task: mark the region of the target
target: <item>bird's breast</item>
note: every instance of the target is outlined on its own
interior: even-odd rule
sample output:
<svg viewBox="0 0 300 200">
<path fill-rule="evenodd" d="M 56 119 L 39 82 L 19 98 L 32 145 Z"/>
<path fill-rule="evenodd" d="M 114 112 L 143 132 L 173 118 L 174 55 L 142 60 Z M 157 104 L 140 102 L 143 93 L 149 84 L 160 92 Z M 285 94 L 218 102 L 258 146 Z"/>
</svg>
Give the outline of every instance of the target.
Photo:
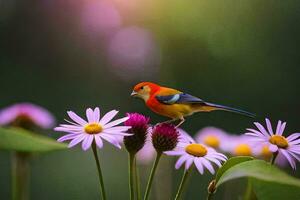
<svg viewBox="0 0 300 200">
<path fill-rule="evenodd" d="M 170 118 L 175 119 L 181 118 L 185 116 L 190 115 L 193 113 L 193 110 L 191 106 L 187 104 L 173 104 L 171 105 L 167 104 L 163 104 L 159 102 L 154 98 L 150 98 L 146 103 L 146 104 L 152 111 L 156 113 Z"/>
</svg>

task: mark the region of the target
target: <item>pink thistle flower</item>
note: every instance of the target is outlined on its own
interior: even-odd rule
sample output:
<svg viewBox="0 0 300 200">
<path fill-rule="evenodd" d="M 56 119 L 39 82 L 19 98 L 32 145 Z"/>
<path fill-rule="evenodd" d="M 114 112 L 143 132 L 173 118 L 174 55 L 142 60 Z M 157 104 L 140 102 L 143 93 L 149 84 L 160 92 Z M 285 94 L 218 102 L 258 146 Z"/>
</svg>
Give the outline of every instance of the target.
<svg viewBox="0 0 300 200">
<path fill-rule="evenodd" d="M 135 153 L 137 152 L 143 147 L 146 141 L 147 136 L 148 124 L 150 120 L 150 118 L 145 116 L 138 113 L 126 113 L 129 118 L 124 124 L 131 127 L 128 131 L 128 132 L 133 134 L 130 136 L 125 136 L 124 139 L 124 144 L 128 152 L 136 154 Z"/>
<path fill-rule="evenodd" d="M 179 133 L 176 129 L 174 125 L 165 123 L 164 123 L 156 125 L 154 128 L 153 127 L 151 138 L 152 136 L 152 143 L 157 152 L 162 152 L 172 150 L 175 148 L 178 142 Z"/>
<path fill-rule="evenodd" d="M 2 109 L 0 112 L 0 125 L 12 125 L 19 126 L 25 128 L 30 127 L 33 125 L 46 129 L 50 128 L 54 126 L 55 120 L 52 114 L 44 108 L 40 107 L 40 106 L 29 103 L 18 103 Z"/>
<path fill-rule="evenodd" d="M 92 142 L 95 142 L 98 147 L 101 148 L 103 147 L 103 139 L 117 147 L 121 149 L 120 140 L 120 136 L 128 136 L 132 135 L 126 132 L 132 127 L 128 126 L 116 126 L 126 121 L 129 117 L 122 118 L 112 121 L 111 120 L 117 115 L 118 111 L 114 110 L 107 113 L 100 119 L 100 111 L 97 106 L 93 111 L 90 107 L 86 111 L 87 121 L 83 119 L 72 111 L 67 112 L 68 116 L 75 122 L 66 121 L 71 124 L 62 124 L 53 130 L 58 131 L 67 132 L 68 134 L 61 137 L 57 140 L 60 142 L 71 140 L 68 146 L 70 148 L 82 142 L 82 149 L 86 151 L 91 147 Z"/>
<path fill-rule="evenodd" d="M 300 133 L 294 133 L 287 137 L 283 136 L 283 133 L 286 126 L 286 122 L 283 122 L 279 120 L 277 124 L 276 132 L 274 134 L 270 120 L 266 118 L 266 121 L 267 129 L 257 122 L 254 123 L 258 130 L 252 129 L 246 129 L 250 132 L 245 133 L 245 135 L 252 137 L 252 141 L 258 143 L 262 145 L 266 145 L 268 146 L 270 151 L 276 154 L 277 153 L 284 156 L 288 161 L 291 166 L 295 171 L 296 167 L 296 163 L 295 160 L 300 161 Z"/>
<path fill-rule="evenodd" d="M 202 173 L 203 175 L 205 167 L 212 174 L 216 173 L 215 172 L 213 165 L 210 163 L 214 163 L 219 167 L 221 167 L 221 162 L 227 160 L 227 157 L 224 155 L 215 151 L 214 149 L 203 144 L 197 143 L 192 137 L 185 133 L 180 135 L 181 138 L 179 143 L 175 149 L 175 150 L 163 152 L 166 154 L 172 156 L 180 156 L 175 165 L 175 168 L 178 169 L 185 163 L 185 170 L 187 170 L 192 166 L 190 165 L 194 164 L 201 175 Z"/>
</svg>

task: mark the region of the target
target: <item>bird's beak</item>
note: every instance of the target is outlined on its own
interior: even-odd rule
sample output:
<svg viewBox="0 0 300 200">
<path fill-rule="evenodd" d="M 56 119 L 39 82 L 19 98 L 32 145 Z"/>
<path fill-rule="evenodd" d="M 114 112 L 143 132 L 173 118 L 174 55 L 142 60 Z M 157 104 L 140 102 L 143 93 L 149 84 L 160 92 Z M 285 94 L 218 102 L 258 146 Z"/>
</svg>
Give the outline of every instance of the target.
<svg viewBox="0 0 300 200">
<path fill-rule="evenodd" d="M 134 91 L 133 90 L 130 96 L 133 97 L 137 96 L 138 93 Z"/>
</svg>

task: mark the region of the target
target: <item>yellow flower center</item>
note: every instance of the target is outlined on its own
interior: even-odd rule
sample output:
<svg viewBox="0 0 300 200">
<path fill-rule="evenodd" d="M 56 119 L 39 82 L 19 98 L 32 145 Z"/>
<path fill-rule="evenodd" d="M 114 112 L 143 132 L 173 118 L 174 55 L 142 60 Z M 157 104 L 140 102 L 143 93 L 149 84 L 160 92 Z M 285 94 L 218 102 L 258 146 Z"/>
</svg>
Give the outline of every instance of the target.
<svg viewBox="0 0 300 200">
<path fill-rule="evenodd" d="M 274 135 L 270 137 L 269 142 L 273 144 L 278 146 L 280 148 L 287 148 L 288 146 L 288 142 L 285 137 L 284 137 L 280 135 Z"/>
<path fill-rule="evenodd" d="M 262 148 L 261 153 L 262 157 L 267 160 L 269 160 L 272 156 L 273 155 L 271 151 L 269 149 L 268 145 L 264 145 Z"/>
<path fill-rule="evenodd" d="M 202 157 L 206 155 L 207 154 L 207 150 L 203 145 L 199 144 L 191 144 L 187 146 L 186 146 L 185 150 L 187 153 L 196 157 Z"/>
<path fill-rule="evenodd" d="M 84 130 L 86 133 L 91 134 L 97 134 L 103 131 L 103 128 L 100 124 L 96 123 L 92 123 L 85 125 Z"/>
<path fill-rule="evenodd" d="M 219 147 L 220 143 L 219 138 L 213 135 L 209 135 L 204 138 L 204 143 L 209 146 L 215 148 Z"/>
<path fill-rule="evenodd" d="M 250 156 L 252 152 L 251 153 L 251 149 L 249 145 L 245 144 L 240 144 L 236 146 L 234 150 L 234 153 L 239 156 Z"/>
</svg>

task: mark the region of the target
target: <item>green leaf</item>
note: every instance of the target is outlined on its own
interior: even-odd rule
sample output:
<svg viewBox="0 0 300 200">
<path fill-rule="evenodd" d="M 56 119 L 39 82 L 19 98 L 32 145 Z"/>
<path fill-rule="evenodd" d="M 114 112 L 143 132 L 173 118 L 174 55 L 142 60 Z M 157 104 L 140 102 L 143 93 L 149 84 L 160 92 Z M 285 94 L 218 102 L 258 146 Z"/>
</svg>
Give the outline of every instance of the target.
<svg viewBox="0 0 300 200">
<path fill-rule="evenodd" d="M 220 167 L 216 175 L 216 182 L 218 182 L 221 176 L 229 169 L 234 166 L 243 162 L 249 161 L 254 159 L 252 158 L 254 157 L 244 156 L 236 156 L 238 157 L 233 157 L 229 159 L 225 162 L 221 168 Z"/>
<path fill-rule="evenodd" d="M 219 179 L 217 183 L 217 187 L 226 182 L 235 179 L 245 177 L 249 177 L 253 186 L 254 191 L 258 199 L 268 200 L 272 200 L 291 199 L 296 199 L 300 197 L 300 180 L 291 176 L 272 165 L 264 161 L 260 160 L 250 160 L 252 161 L 243 162 L 233 166 L 225 171 Z"/>
<path fill-rule="evenodd" d="M 56 150 L 66 149 L 67 145 L 60 143 L 56 142 L 54 139 L 44 136 L 35 134 L 29 131 L 23 129 L 15 128 L 0 128 L 0 149 L 3 150 L 10 150 L 24 152 L 46 152 Z"/>
</svg>

